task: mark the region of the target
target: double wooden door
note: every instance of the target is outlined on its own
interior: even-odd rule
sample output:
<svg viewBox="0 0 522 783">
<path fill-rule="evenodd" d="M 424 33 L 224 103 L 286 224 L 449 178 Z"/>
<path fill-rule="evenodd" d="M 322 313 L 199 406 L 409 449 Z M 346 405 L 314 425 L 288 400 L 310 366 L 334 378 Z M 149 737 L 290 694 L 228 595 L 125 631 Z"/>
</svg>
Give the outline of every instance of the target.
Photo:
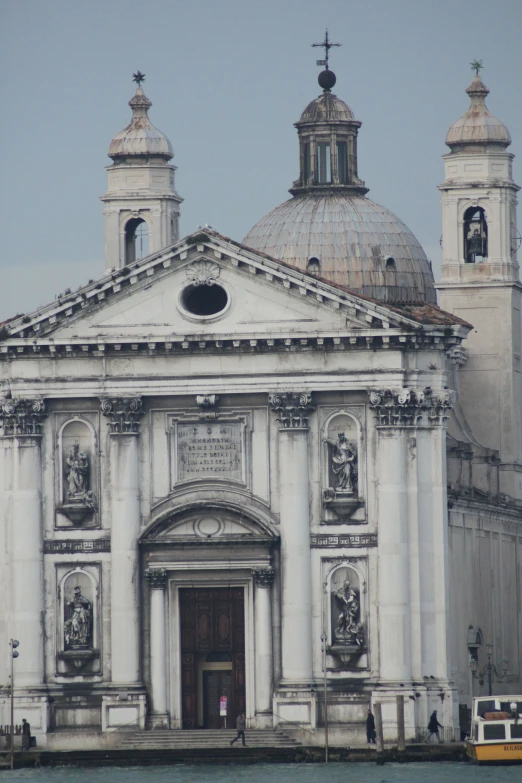
<svg viewBox="0 0 522 783">
<path fill-rule="evenodd" d="M 182 673 L 182 716 L 184 728 L 218 728 L 220 724 L 219 717 L 219 700 L 221 696 L 227 696 L 227 726 L 234 725 L 235 716 L 245 710 L 245 673 L 244 588 L 230 587 L 226 588 L 197 588 L 180 590 L 181 651 Z M 208 670 L 208 665 L 213 662 L 231 662 L 231 668 L 227 670 Z"/>
</svg>

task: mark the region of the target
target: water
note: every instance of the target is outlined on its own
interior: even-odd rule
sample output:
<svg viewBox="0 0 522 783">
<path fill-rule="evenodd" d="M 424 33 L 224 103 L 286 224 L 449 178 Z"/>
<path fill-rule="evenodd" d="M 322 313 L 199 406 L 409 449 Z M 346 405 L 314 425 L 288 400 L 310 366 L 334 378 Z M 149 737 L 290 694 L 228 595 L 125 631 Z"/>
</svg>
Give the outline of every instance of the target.
<svg viewBox="0 0 522 783">
<path fill-rule="evenodd" d="M 305 764 L 205 765 L 180 764 L 171 766 L 80 769 L 76 768 L 51 768 L 2 771 L 0 775 L 1 782 L 35 783 L 354 783 L 516 783 L 522 778 L 520 767 L 478 767 L 474 765 L 454 762 L 393 764 L 378 766 L 374 763 L 358 763 Z"/>
</svg>

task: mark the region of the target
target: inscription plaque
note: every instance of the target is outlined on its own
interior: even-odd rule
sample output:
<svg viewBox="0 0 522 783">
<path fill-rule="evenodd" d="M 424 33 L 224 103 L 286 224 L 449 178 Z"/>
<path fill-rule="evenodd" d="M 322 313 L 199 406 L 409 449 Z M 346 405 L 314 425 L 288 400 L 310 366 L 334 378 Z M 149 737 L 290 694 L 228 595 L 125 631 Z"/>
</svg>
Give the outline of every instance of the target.
<svg viewBox="0 0 522 783">
<path fill-rule="evenodd" d="M 177 449 L 178 481 L 184 481 L 210 475 L 239 481 L 243 481 L 242 458 L 242 425 L 238 423 L 205 423 L 177 424 Z"/>
</svg>

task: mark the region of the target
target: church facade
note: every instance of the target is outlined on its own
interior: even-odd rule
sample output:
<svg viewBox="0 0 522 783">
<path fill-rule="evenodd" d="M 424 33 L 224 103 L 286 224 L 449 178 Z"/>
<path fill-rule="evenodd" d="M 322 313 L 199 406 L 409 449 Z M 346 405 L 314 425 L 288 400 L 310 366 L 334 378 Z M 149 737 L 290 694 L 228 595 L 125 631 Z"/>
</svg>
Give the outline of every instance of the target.
<svg viewBox="0 0 522 783">
<path fill-rule="evenodd" d="M 244 710 L 249 727 L 282 726 L 311 744 L 324 742 L 325 669 L 331 742 L 363 742 L 367 708 L 381 702 L 386 738 L 396 736 L 396 695 L 405 695 L 406 738 L 417 738 L 435 708 L 450 740 L 458 736 L 459 708 L 480 687 L 469 666 L 470 654 L 483 667 L 485 641 L 509 661 L 498 691 L 519 691 L 521 655 L 522 449 L 520 367 L 520 285 L 516 257 L 516 196 L 507 129 L 484 107 L 486 90 L 478 74 L 469 90 L 472 108 L 450 129 L 442 194 L 444 260 L 438 308 L 431 266 L 415 237 L 396 216 L 368 199 L 356 165 L 359 123 L 348 106 L 331 92 L 336 77 L 327 69 L 320 77 L 321 92 L 299 119 L 300 175 L 290 191 L 293 197 L 258 222 L 240 244 L 207 227 L 181 239 L 172 146 L 147 118 L 150 104 L 138 82 L 130 124 L 111 142 L 108 192 L 104 196 L 107 271 L 103 277 L 31 313 L 3 323 L 0 345 L 1 459 L 0 514 L 0 645 L 19 640 L 15 671 L 15 722 L 26 716 L 40 745 L 56 747 L 91 734 L 99 744 L 114 730 L 219 728 Z M 9 723 L 10 659 L 0 657 L 0 725 Z"/>
</svg>

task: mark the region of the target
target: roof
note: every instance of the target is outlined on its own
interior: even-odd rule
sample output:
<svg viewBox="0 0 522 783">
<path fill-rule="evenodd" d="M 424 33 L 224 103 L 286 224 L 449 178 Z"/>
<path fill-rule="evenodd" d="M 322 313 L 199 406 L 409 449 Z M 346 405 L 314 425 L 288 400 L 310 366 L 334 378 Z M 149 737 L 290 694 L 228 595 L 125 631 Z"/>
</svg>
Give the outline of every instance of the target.
<svg viewBox="0 0 522 783">
<path fill-rule="evenodd" d="M 491 115 L 486 106 L 485 99 L 490 92 L 477 73 L 471 84 L 466 91 L 470 97 L 471 103 L 468 111 L 451 126 L 446 137 L 446 144 L 453 150 L 467 148 L 471 151 L 475 146 L 492 145 L 498 147 L 505 148 L 511 144 L 511 137 L 509 131 L 502 121 Z"/>
</svg>

